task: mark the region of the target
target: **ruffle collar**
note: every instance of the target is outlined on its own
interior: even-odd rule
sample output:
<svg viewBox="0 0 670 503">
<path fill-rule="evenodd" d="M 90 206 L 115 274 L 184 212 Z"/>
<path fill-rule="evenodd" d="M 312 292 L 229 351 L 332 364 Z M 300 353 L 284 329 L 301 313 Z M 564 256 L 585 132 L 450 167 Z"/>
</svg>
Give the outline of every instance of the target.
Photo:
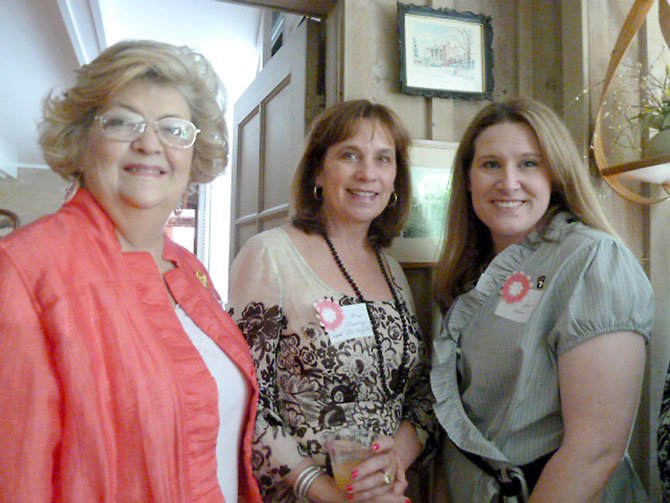
<svg viewBox="0 0 670 503">
<path fill-rule="evenodd" d="M 508 247 L 495 257 L 480 277 L 475 287 L 457 298 L 443 321 L 443 331 L 434 339 L 433 368 L 431 375 L 431 382 L 435 400 L 434 408 L 437 418 L 451 439 L 459 448 L 485 457 L 492 462 L 494 466 L 506 466 L 510 462 L 503 453 L 479 431 L 466 413 L 460 398 L 457 375 L 459 344 L 459 339 L 476 317 L 477 312 L 491 295 L 498 295 L 501 291 L 504 283 L 513 273 L 521 270 L 525 262 L 536 249 L 547 241 L 560 241 L 566 232 L 569 232 L 577 221 L 570 213 L 564 212 L 556 215 L 543 234 L 536 232 L 529 234 L 522 242 Z"/>
<path fill-rule="evenodd" d="M 457 298 L 452 307 L 445 317 L 445 322 L 447 329 L 442 331 L 438 338 L 449 337 L 457 341 L 470 323 L 479 309 L 491 295 L 497 295 L 502 289 L 504 283 L 511 274 L 521 270 L 524 263 L 527 259 L 540 245 L 549 241 L 560 241 L 565 233 L 569 231 L 577 223 L 577 219 L 569 212 L 561 212 L 554 217 L 546 230 L 542 233 L 536 231 L 531 233 L 520 243 L 509 246 L 495 257 L 478 280 L 474 288 Z"/>
<path fill-rule="evenodd" d="M 79 188 L 73 198 L 63 205 L 70 211 L 75 211 L 79 212 L 94 225 L 89 228 L 88 232 L 105 245 L 119 252 L 122 250 L 121 244 L 116 234 L 114 224 L 106 211 L 89 191 L 84 188 Z M 179 250 L 180 246 L 164 236 L 164 250 L 162 256 L 164 259 L 172 262 L 179 268 L 180 254 Z M 151 255 L 147 252 L 124 252 L 128 255 L 132 254 L 138 256 L 143 256 L 148 260 Z"/>
</svg>

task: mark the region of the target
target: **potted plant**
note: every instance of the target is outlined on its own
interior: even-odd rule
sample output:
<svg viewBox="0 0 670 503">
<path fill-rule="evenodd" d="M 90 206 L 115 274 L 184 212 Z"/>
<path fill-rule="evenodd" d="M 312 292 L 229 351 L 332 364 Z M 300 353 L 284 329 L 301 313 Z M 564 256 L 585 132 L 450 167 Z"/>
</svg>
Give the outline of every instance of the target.
<svg viewBox="0 0 670 503">
<path fill-rule="evenodd" d="M 642 109 L 638 116 L 640 132 L 649 132 L 649 138 L 643 145 L 643 157 L 652 157 L 670 153 L 670 64 L 665 67 L 665 76 L 662 82 L 649 74 L 645 80 L 645 94 Z"/>
</svg>

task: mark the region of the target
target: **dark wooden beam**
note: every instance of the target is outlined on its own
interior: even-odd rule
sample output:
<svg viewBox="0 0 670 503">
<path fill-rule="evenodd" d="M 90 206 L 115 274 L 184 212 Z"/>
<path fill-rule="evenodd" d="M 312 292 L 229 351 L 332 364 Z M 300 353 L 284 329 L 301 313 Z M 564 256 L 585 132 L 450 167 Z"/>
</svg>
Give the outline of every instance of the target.
<svg viewBox="0 0 670 503">
<path fill-rule="evenodd" d="M 242 4 L 274 9 L 290 12 L 296 14 L 304 14 L 319 17 L 325 17 L 331 10 L 337 4 L 338 0 L 218 0 L 230 3 Z"/>
</svg>

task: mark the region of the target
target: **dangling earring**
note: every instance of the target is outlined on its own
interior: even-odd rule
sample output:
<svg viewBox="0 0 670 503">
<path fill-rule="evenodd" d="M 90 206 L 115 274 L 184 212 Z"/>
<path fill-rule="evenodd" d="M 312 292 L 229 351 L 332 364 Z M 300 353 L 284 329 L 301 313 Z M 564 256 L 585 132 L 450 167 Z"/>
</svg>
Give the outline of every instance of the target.
<svg viewBox="0 0 670 503">
<path fill-rule="evenodd" d="M 319 202 L 323 201 L 323 187 L 317 186 L 319 185 L 314 185 L 313 190 L 313 195 L 315 200 Z"/>
<path fill-rule="evenodd" d="M 394 191 L 391 196 L 388 205 L 387 203 L 387 207 L 391 208 L 395 207 L 398 201 L 398 196 L 396 192 Z"/>
</svg>

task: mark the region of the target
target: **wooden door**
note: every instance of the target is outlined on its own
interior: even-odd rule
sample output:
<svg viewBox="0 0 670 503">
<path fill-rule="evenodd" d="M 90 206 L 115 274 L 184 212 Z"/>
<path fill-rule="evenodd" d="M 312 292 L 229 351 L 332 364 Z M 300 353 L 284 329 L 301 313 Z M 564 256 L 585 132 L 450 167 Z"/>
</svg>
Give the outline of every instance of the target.
<svg viewBox="0 0 670 503">
<path fill-rule="evenodd" d="M 318 22 L 305 19 L 269 62 L 235 104 L 233 125 L 235 133 L 233 149 L 231 247 L 231 262 L 246 240 L 260 232 L 283 224 L 288 220 L 291 177 L 301 154 L 307 127 L 320 108 L 317 92 L 318 83 L 320 26 Z"/>
</svg>

